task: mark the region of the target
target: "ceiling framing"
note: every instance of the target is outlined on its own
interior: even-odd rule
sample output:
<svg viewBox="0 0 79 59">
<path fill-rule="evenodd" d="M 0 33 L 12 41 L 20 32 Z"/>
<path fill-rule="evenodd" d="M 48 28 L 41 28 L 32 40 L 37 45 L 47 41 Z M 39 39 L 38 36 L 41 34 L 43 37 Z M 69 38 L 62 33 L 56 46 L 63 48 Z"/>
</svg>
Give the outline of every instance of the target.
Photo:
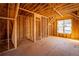
<svg viewBox="0 0 79 59">
<path fill-rule="evenodd" d="M 76 17 L 79 17 L 77 14 L 77 12 L 79 11 L 79 3 L 20 3 L 19 9 L 20 11 L 19 11 L 19 14 L 23 14 L 23 15 L 29 15 L 30 13 L 29 12 L 36 13 L 47 17 L 54 17 L 55 18 L 55 17 L 63 17 L 63 15 L 70 14 L 70 15 L 75 15 Z M 14 13 L 15 13 L 15 10 L 16 10 L 16 4 L 8 4 L 7 2 L 6 4 L 0 4 L 0 16 L 4 15 L 4 17 L 7 17 L 7 12 L 9 14 L 8 17 L 10 17 L 10 18 L 14 18 L 15 14 Z M 27 12 L 25 12 L 21 10 L 27 10 Z M 9 10 L 9 11 L 6 11 L 6 10 Z M 0 17 L 3 18 L 3 17 Z M 29 11 L 29 12 L 28 12 Z M 2 12 L 3 12 L 3 13 Z M 13 15 L 14 14 L 14 15 Z"/>
<path fill-rule="evenodd" d="M 43 15 L 48 17 L 53 16 L 57 14 L 59 14 L 61 16 L 63 14 L 67 13 L 71 13 L 75 11 L 78 11 L 79 9 L 79 4 L 77 3 L 29 3 L 31 4 L 27 3 L 25 4 L 20 4 L 20 8 L 23 8 L 30 11 Z"/>
</svg>

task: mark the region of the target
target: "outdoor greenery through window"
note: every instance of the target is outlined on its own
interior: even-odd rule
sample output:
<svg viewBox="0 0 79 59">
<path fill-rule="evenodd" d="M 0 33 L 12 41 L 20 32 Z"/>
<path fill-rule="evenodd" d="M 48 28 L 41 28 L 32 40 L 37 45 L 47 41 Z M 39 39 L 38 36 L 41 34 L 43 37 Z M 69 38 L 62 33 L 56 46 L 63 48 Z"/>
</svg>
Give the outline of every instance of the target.
<svg viewBox="0 0 79 59">
<path fill-rule="evenodd" d="M 60 33 L 67 34 L 71 34 L 71 20 L 69 19 L 65 20 L 58 20 L 57 23 L 57 32 Z"/>
</svg>

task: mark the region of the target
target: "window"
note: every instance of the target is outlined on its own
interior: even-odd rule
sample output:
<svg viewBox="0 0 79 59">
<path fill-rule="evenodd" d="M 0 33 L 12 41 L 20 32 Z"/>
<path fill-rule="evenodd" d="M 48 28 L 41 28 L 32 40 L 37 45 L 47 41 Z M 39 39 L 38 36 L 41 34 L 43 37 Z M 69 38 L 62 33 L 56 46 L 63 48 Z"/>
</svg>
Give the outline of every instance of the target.
<svg viewBox="0 0 79 59">
<path fill-rule="evenodd" d="M 57 21 L 57 31 L 58 33 L 71 34 L 71 20 L 69 19 L 67 20 L 61 20 Z"/>
</svg>

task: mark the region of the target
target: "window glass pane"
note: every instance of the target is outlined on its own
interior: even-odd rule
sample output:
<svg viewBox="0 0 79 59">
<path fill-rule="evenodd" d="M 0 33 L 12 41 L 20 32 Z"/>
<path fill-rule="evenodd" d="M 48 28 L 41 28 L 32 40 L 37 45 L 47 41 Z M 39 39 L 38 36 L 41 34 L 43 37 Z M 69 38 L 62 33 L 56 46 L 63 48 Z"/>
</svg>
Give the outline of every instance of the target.
<svg viewBox="0 0 79 59">
<path fill-rule="evenodd" d="M 63 21 L 61 20 L 57 22 L 57 32 L 59 33 L 63 33 Z"/>
<path fill-rule="evenodd" d="M 71 30 L 65 30 L 64 33 L 67 34 L 71 34 Z"/>
<path fill-rule="evenodd" d="M 71 20 L 64 20 L 64 33 L 66 34 L 70 34 L 71 32 Z"/>
<path fill-rule="evenodd" d="M 58 27 L 60 28 L 56 31 L 59 33 L 63 33 L 63 27 Z"/>
<path fill-rule="evenodd" d="M 71 26 L 71 20 L 64 20 L 64 26 Z"/>
<path fill-rule="evenodd" d="M 63 20 L 61 20 L 57 22 L 58 24 L 58 26 L 62 26 L 63 28 Z"/>
<path fill-rule="evenodd" d="M 71 27 L 65 27 L 64 29 L 64 33 L 65 33 L 68 34 L 66 33 L 70 34 L 71 32 Z"/>
<path fill-rule="evenodd" d="M 69 27 L 65 27 L 64 30 L 71 30 L 71 29 L 70 25 Z"/>
<path fill-rule="evenodd" d="M 59 33 L 70 34 L 71 32 L 71 20 L 69 19 L 65 20 L 61 20 L 57 21 L 57 32 Z"/>
</svg>

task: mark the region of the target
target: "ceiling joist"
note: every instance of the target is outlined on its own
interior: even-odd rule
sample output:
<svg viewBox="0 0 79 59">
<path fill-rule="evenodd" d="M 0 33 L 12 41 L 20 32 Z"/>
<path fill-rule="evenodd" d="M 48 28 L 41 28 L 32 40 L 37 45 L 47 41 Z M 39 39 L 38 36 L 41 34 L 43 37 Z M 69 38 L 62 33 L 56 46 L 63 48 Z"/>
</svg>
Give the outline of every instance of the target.
<svg viewBox="0 0 79 59">
<path fill-rule="evenodd" d="M 38 14 L 36 13 L 31 11 L 21 8 L 18 9 L 25 11 L 26 12 L 28 12 L 34 14 Z M 41 15 L 45 17 L 47 16 Z M 39 15 L 40 15 L 40 14 L 39 13 Z"/>
</svg>

